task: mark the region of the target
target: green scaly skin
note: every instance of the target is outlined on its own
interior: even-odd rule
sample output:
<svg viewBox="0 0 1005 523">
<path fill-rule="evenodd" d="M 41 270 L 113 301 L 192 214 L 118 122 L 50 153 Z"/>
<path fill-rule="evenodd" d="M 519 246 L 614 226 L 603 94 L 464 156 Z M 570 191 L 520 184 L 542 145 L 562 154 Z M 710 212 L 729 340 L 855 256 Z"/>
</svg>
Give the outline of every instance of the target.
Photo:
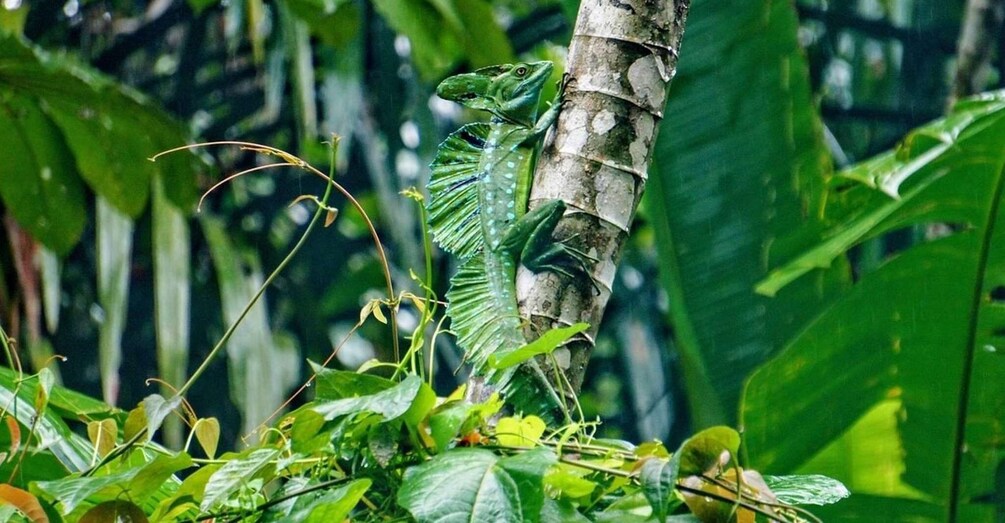
<svg viewBox="0 0 1005 523">
<path fill-rule="evenodd" d="M 561 200 L 550 200 L 530 213 L 526 212 L 537 143 L 558 116 L 559 104 L 552 105 L 539 119 L 536 115 L 541 89 L 553 70 L 550 61 L 493 66 L 445 79 L 436 90 L 440 97 L 491 113 L 491 122 L 464 125 L 441 144 L 431 168 L 429 215 L 434 241 L 463 261 L 447 295 L 451 327 L 473 368 L 475 380 L 482 379 L 500 390 L 516 410 L 552 419 L 566 405 L 533 359 L 524 369 L 492 370 L 487 364 L 490 355 L 499 357 L 526 344 L 516 296 L 515 279 L 519 263 L 536 272 L 549 270 L 568 275 L 584 273 L 588 256 L 552 238 L 552 234 L 566 207 Z"/>
</svg>

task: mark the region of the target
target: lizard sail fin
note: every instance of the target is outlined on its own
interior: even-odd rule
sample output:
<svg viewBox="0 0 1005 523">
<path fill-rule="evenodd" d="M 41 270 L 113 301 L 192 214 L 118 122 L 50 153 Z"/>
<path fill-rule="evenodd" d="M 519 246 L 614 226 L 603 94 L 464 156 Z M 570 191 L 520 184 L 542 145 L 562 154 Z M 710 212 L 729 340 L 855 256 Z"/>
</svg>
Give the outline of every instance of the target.
<svg viewBox="0 0 1005 523">
<path fill-rule="evenodd" d="M 468 259 L 460 266 L 447 293 L 448 304 L 447 313 L 451 320 L 451 329 L 457 337 L 458 343 L 465 351 L 465 358 L 472 363 L 476 374 L 483 375 L 487 373 L 486 364 L 489 356 L 517 348 L 525 343 L 524 339 L 515 337 L 521 334 L 521 321 L 515 314 L 500 316 L 500 309 L 494 301 L 486 298 L 499 292 L 493 288 L 487 276 L 489 270 L 486 266 L 484 257 L 478 256 Z"/>
<path fill-rule="evenodd" d="M 434 240 L 440 247 L 462 259 L 469 258 L 483 249 L 485 243 L 479 218 L 478 183 L 482 174 L 478 166 L 490 128 L 488 124 L 473 123 L 464 126 L 450 135 L 439 147 L 435 158 L 431 165 L 432 173 L 428 186 L 430 201 L 427 207 L 430 227 Z"/>
</svg>

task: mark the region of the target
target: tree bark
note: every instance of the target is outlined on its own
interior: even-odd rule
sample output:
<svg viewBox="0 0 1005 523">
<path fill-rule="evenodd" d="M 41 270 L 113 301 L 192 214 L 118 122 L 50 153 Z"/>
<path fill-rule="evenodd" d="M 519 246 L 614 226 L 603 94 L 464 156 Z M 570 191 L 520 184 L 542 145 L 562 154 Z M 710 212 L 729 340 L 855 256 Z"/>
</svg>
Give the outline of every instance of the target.
<svg viewBox="0 0 1005 523">
<path fill-rule="evenodd" d="M 958 99 L 983 90 L 988 76 L 989 65 L 992 52 L 999 40 L 1005 14 L 1005 0 L 968 0 L 957 48 L 957 63 L 949 102 L 950 106 Z"/>
<path fill-rule="evenodd" d="M 590 269 L 594 282 L 573 280 L 550 272 L 535 273 L 521 267 L 516 279 L 522 316 L 530 318 L 528 337 L 534 338 L 553 327 L 585 322 L 592 326 L 586 333 L 555 352 L 556 359 L 576 392 L 580 389 L 603 312 L 611 292 L 617 264 L 644 189 L 652 152 L 670 84 L 674 76 L 690 0 L 582 0 L 570 47 L 564 101 L 553 139 L 547 140 L 538 165 L 529 203 L 532 209 L 550 199 L 565 200 L 568 209 L 554 236 L 563 239 L 597 259 Z"/>
</svg>

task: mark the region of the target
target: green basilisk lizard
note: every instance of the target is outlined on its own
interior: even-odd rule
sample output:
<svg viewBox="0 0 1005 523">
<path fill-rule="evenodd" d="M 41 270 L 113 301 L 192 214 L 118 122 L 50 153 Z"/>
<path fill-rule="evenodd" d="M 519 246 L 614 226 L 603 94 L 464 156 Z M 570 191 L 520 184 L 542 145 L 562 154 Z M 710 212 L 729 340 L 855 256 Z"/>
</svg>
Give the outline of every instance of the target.
<svg viewBox="0 0 1005 523">
<path fill-rule="evenodd" d="M 490 369 L 489 356 L 499 357 L 526 344 L 516 296 L 515 280 L 518 263 L 535 272 L 549 270 L 570 276 L 584 273 L 589 256 L 551 237 L 555 227 L 565 210 L 564 201 L 550 200 L 528 213 L 527 206 L 537 143 L 557 118 L 560 104 L 554 104 L 537 119 L 539 96 L 554 67 L 549 61 L 492 66 L 445 79 L 436 89 L 439 97 L 492 113 L 491 122 L 468 124 L 451 134 L 439 147 L 431 167 L 428 212 L 431 231 L 437 244 L 463 261 L 448 290 L 447 316 L 476 378 L 482 378 L 502 392 L 515 410 L 548 417 L 565 405 L 534 360 L 526 365 L 532 369 Z"/>
</svg>

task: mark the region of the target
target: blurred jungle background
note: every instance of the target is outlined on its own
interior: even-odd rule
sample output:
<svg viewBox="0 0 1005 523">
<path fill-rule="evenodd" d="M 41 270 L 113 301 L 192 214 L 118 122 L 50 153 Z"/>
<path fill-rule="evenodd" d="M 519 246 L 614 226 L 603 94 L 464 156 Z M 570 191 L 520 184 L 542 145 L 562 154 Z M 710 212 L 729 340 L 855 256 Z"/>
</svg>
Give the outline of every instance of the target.
<svg viewBox="0 0 1005 523">
<path fill-rule="evenodd" d="M 448 75 L 495 63 L 548 59 L 562 65 L 578 6 L 577 0 L 33 0 L 3 0 L 0 10 L 0 322 L 15 340 L 26 369 L 49 364 L 65 386 L 119 405 L 131 406 L 158 387 L 153 377 L 176 386 L 185 380 L 296 240 L 313 209 L 297 196 L 319 193 L 322 183 L 297 170 L 249 174 L 210 194 L 195 213 L 198 196 L 225 176 L 268 161 L 231 146 L 147 161 L 154 153 L 197 141 L 236 140 L 263 143 L 295 152 L 325 170 L 329 136 L 341 135 L 338 178 L 369 211 L 386 246 L 397 289 L 419 290 L 409 272 L 425 270 L 419 210 L 401 191 L 425 186 L 434 149 L 447 133 L 476 116 L 434 96 L 435 85 Z M 725 423 L 749 430 L 749 457 L 769 472 L 811 471 L 837 476 L 858 495 L 833 510 L 939 515 L 930 500 L 963 481 L 909 460 L 949 455 L 955 436 L 935 426 L 923 437 L 896 429 L 906 416 L 898 391 L 911 390 L 893 377 L 863 394 L 840 380 L 876 364 L 887 380 L 889 368 L 821 340 L 782 372 L 765 368 L 743 389 L 755 371 L 791 344 L 862 278 L 905 250 L 959 230 L 954 220 L 905 224 L 865 239 L 831 265 L 769 297 L 753 290 L 781 260 L 766 260 L 766 245 L 785 237 L 788 258 L 807 245 L 789 233 L 803 228 L 818 195 L 837 171 L 894 147 L 910 130 L 945 114 L 953 99 L 1003 85 L 1002 2 L 951 0 L 694 0 L 646 195 L 623 258 L 581 397 L 588 416 L 603 418 L 602 435 L 636 441 L 657 438 L 674 444 L 701 427 Z M 306 360 L 323 361 L 338 345 L 337 366 L 353 369 L 371 359 L 392 358 L 389 332 L 373 321 L 348 338 L 366 301 L 383 293 L 384 277 L 364 222 L 342 202 L 336 224 L 315 234 L 228 345 L 226 361 L 217 361 L 188 396 L 200 416 L 217 416 L 231 446 L 263 420 L 309 376 Z M 927 281 L 923 264 L 911 274 L 931 292 L 921 297 L 893 284 L 863 306 L 848 305 L 832 325 L 854 325 L 904 292 L 919 304 L 943 298 L 940 281 Z M 434 352 L 439 393 L 446 394 L 464 380 L 461 357 L 449 336 L 440 336 Z M 832 384 L 794 378 L 816 353 L 835 358 Z M 995 488 L 976 493 L 1005 521 L 1005 466 L 990 467 Z M 943 318 L 919 313 L 911 328 L 944 330 L 947 336 L 974 341 Z M 900 365 L 938 369 L 961 358 L 930 351 Z M 896 333 L 855 339 L 859 350 L 883 353 Z M 436 289 L 443 292 L 454 268 L 445 256 L 434 259 Z M 946 425 L 960 429 L 959 399 L 950 397 Z M 759 392 L 787 379 L 796 384 L 782 396 Z M 165 430 L 166 445 L 178 447 L 183 434 L 178 426 Z M 418 321 L 403 309 L 398 321 L 406 332 Z M 1001 412 L 990 411 L 987 423 L 1002 425 Z M 773 411 L 746 426 L 760 408 Z M 785 445 L 769 434 L 790 434 Z"/>
</svg>

